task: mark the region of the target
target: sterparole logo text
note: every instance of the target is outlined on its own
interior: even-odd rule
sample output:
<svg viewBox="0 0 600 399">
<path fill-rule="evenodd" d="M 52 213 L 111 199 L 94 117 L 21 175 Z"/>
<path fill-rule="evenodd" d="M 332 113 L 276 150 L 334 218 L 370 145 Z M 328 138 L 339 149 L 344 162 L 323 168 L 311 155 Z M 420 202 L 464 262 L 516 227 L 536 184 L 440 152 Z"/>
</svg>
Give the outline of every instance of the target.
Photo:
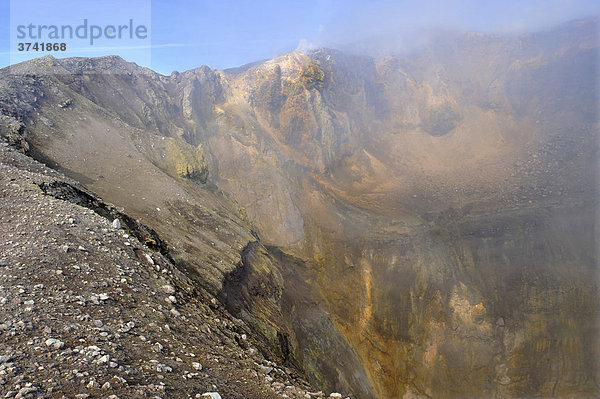
<svg viewBox="0 0 600 399">
<path fill-rule="evenodd" d="M 19 25 L 16 27 L 17 31 L 17 39 L 51 40 L 82 39 L 88 39 L 91 46 L 96 40 L 104 38 L 113 40 L 118 39 L 146 39 L 148 36 L 148 28 L 144 24 L 135 25 L 133 19 L 129 19 L 128 24 L 120 24 L 94 25 L 88 23 L 88 19 L 84 19 L 82 24 L 74 27 L 73 25 L 42 25 L 30 23 L 29 25 Z"/>
</svg>

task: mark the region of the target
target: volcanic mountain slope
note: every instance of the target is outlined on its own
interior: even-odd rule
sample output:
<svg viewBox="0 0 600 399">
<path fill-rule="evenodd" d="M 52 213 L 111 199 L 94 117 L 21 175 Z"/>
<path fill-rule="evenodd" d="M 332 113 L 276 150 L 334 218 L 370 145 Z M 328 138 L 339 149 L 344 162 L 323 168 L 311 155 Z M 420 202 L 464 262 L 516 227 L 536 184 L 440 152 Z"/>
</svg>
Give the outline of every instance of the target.
<svg viewBox="0 0 600 399">
<path fill-rule="evenodd" d="M 16 144 L 27 140 L 31 154 L 66 173 L 157 231 L 170 245 L 173 258 L 194 280 L 250 325 L 262 341 L 265 354 L 301 369 L 313 384 L 365 398 L 562 396 L 585 397 L 599 395 L 597 207 L 598 133 L 597 69 L 598 49 L 597 20 L 581 20 L 542 32 L 516 37 L 445 33 L 414 53 L 373 59 L 322 49 L 309 54 L 292 53 L 268 61 L 222 72 L 204 67 L 166 77 L 114 57 L 58 60 L 46 57 L 2 70 L 0 99 L 4 129 Z"/>
<path fill-rule="evenodd" d="M 9 137 L 20 142 L 21 134 L 35 130 L 27 121 L 24 125 L 16 118 L 23 112 L 39 116 L 42 125 L 52 130 L 39 136 L 49 138 L 47 151 L 32 145 L 31 153 L 55 167 L 60 168 L 95 191 L 108 196 L 128 213 L 151 225 L 170 245 L 170 253 L 181 268 L 212 295 L 224 297 L 229 290 L 240 296 L 240 303 L 232 296 L 228 305 L 235 307 L 235 316 L 243 318 L 263 340 L 262 350 L 269 359 L 282 361 L 306 371 L 325 391 L 339 387 L 367 397 L 371 394 L 368 379 L 353 351 L 327 315 L 328 307 L 318 290 L 299 290 L 299 296 L 290 297 L 290 293 L 306 284 L 300 270 L 287 268 L 261 244 L 244 211 L 215 185 L 196 178 L 207 173 L 201 171 L 210 160 L 200 147 L 189 144 L 183 136 L 167 137 L 135 125 L 135 116 L 129 115 L 126 104 L 134 103 L 132 91 L 138 90 L 146 97 L 156 91 L 166 102 L 170 98 L 166 90 L 159 91 L 160 76 L 114 58 L 96 60 L 75 59 L 63 61 L 41 59 L 34 62 L 43 66 L 50 61 L 52 74 L 38 77 L 12 75 L 1 83 L 14 87 L 5 91 L 8 114 L 2 121 Z M 63 83 L 62 79 L 92 83 L 89 89 L 80 89 L 112 104 L 110 113 Z M 101 63 L 91 69 L 117 73 L 78 75 L 76 70 L 83 70 L 80 63 Z M 53 103 L 45 117 L 41 115 L 45 107 L 37 101 Z M 202 76 L 206 68 L 193 72 Z M 189 173 L 195 168 L 200 168 L 199 174 Z M 294 288 L 284 291 L 285 284 Z M 65 159 L 59 159 L 58 153 L 65 155 Z M 293 305 L 294 312 L 285 311 Z M 307 346 L 313 349 L 302 352 Z M 33 140 L 33 132 L 27 138 Z M 66 150 L 73 155 L 67 157 Z"/>
</svg>

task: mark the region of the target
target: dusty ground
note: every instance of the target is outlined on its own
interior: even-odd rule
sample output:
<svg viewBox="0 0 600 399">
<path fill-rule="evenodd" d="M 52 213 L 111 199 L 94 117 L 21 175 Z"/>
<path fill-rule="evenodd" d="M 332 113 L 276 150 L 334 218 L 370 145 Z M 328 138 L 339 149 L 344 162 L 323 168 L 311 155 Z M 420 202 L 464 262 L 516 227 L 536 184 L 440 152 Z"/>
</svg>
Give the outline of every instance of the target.
<svg viewBox="0 0 600 399">
<path fill-rule="evenodd" d="M 206 392 L 219 392 L 223 398 L 317 397 L 320 393 L 310 394 L 307 385 L 291 371 L 269 362 L 254 348 L 253 339 L 246 326 L 223 311 L 215 300 L 195 286 L 162 255 L 147 248 L 123 228 L 115 228 L 111 221 L 84 207 L 45 195 L 39 186 L 43 182 L 64 181 L 75 184 L 60 174 L 25 156 L 3 142 L 0 146 L 0 392 L 3 397 L 97 397 L 112 398 L 149 397 L 174 398 L 199 397 Z"/>
</svg>

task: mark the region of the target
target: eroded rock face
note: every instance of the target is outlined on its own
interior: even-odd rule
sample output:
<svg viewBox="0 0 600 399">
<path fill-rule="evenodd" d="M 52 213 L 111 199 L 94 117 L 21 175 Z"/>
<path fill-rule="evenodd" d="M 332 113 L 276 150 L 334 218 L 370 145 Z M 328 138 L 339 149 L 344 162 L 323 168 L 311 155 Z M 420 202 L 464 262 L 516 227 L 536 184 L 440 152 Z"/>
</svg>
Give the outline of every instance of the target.
<svg viewBox="0 0 600 399">
<path fill-rule="evenodd" d="M 204 160 L 203 154 L 200 147 L 195 148 L 184 141 L 173 138 L 169 138 L 166 145 L 166 151 L 167 167 L 178 176 L 191 179 L 200 183 L 206 183 L 208 175 L 208 169 Z"/>
<path fill-rule="evenodd" d="M 288 365 L 304 370 L 309 379 L 319 385 L 320 389 L 332 393 L 336 388 L 351 387 L 354 396 L 362 398 L 374 397 L 368 376 L 351 347 L 331 319 L 329 309 L 322 295 L 307 283 L 310 276 L 304 261 L 286 254 L 276 247 L 265 247 L 258 241 L 249 243 L 243 250 L 242 261 L 236 270 L 226 277 L 219 297 L 233 315 L 247 322 L 263 341 L 268 343 L 264 348 L 266 355 L 274 359 L 281 359 Z"/>
<path fill-rule="evenodd" d="M 0 118 L 0 136 L 8 142 L 12 146 L 19 149 L 20 151 L 25 152 L 29 150 L 29 146 L 26 140 L 27 131 L 25 127 L 22 122 L 15 118 L 7 115 L 2 115 Z"/>
<path fill-rule="evenodd" d="M 0 104 L 4 114 L 23 120 L 33 154 L 62 169 L 159 232 L 173 248 L 173 256 L 207 291 L 219 296 L 230 312 L 252 325 L 265 342 L 264 353 L 302 368 L 312 382 L 330 390 L 355 393 L 360 398 L 579 396 L 596 396 L 599 378 L 598 351 L 597 156 L 597 21 L 580 21 L 545 32 L 509 39 L 479 35 L 450 35 L 409 56 L 372 59 L 322 49 L 308 55 L 295 53 L 235 70 L 215 71 L 205 67 L 166 77 L 113 57 L 34 61 L 13 67 L 21 76 L 2 71 Z M 53 74 L 34 75 L 42 68 Z"/>
<path fill-rule="evenodd" d="M 541 397 L 567 396 L 581 389 L 591 396 L 594 389 L 578 377 L 593 379 L 590 369 L 597 370 L 597 314 L 598 298 L 592 241 L 594 224 L 588 217 L 594 211 L 579 204 L 562 208 L 513 210 L 502 213 L 454 215 L 436 220 L 430 229 L 412 225 L 394 236 L 378 237 L 374 234 L 360 242 L 319 244 L 320 264 L 322 268 L 320 286 L 326 288 L 331 305 L 336 307 L 336 321 L 380 383 L 376 388 L 380 397 L 394 397 L 412 392 L 437 397 L 520 397 L 531 395 L 532 383 Z M 561 381 L 555 385 L 551 372 L 562 366 Z M 345 259 L 333 270 L 325 269 L 336 259 Z M 559 357 L 561 366 L 552 363 Z M 351 291 L 353 300 L 346 300 Z"/>
</svg>

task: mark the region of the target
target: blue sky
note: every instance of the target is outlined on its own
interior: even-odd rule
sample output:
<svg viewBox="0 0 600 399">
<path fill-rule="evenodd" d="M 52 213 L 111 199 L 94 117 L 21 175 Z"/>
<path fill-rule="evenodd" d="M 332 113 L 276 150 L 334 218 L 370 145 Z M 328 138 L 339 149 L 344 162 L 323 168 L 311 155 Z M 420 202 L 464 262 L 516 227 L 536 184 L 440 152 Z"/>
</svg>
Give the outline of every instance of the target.
<svg viewBox="0 0 600 399">
<path fill-rule="evenodd" d="M 396 1 L 320 0 L 286 1 L 281 0 L 225 1 L 78 0 L 49 1 L 45 0 L 0 0 L 0 67 L 9 65 L 13 54 L 13 62 L 25 53 L 17 53 L 16 25 L 32 22 L 39 24 L 80 24 L 84 18 L 103 27 L 132 19 L 141 24 L 148 24 L 150 35 L 144 40 L 100 41 L 91 46 L 84 43 L 70 44 L 70 49 L 75 50 L 67 55 L 96 56 L 117 53 L 129 61 L 133 61 L 167 75 L 174 70 L 182 71 L 206 64 L 214 68 L 222 69 L 276 56 L 296 49 L 298 45 L 340 47 L 373 37 L 410 38 L 412 32 L 433 27 L 477 31 L 506 32 L 521 32 L 542 29 L 572 19 L 600 14 L 600 0 L 515 0 L 493 1 L 454 0 L 440 1 Z M 25 56 L 32 58 L 37 55 L 34 51 Z"/>
</svg>

